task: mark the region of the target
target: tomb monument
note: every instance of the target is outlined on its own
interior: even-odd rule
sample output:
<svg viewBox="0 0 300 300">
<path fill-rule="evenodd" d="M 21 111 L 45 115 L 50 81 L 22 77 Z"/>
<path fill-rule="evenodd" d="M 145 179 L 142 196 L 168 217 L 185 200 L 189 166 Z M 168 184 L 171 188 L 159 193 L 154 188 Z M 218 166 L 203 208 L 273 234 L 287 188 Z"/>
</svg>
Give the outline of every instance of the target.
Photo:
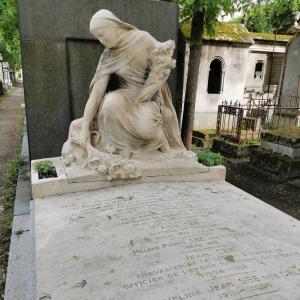
<svg viewBox="0 0 300 300">
<path fill-rule="evenodd" d="M 236 300 L 249 299 L 281 299 L 298 300 L 300 295 L 299 279 L 300 269 L 300 227 L 299 222 L 225 182 L 225 167 L 207 168 L 198 163 L 195 154 L 186 150 L 182 143 L 177 119 L 167 81 L 168 76 L 175 65 L 173 57 L 174 45 L 172 40 L 160 42 L 151 35 L 120 19 L 111 11 L 102 9 L 93 15 L 90 24 L 90 31 L 105 47 L 90 86 L 90 93 L 82 118 L 76 119 L 70 125 L 68 137 L 62 149 L 62 156 L 48 159 L 56 168 L 57 177 L 41 179 L 35 170 L 35 164 L 42 161 L 32 161 L 32 185 L 34 201 L 33 209 L 36 243 L 37 294 L 39 300 L 46 299 L 64 300 L 71 299 L 149 300 L 228 299 Z"/>
</svg>

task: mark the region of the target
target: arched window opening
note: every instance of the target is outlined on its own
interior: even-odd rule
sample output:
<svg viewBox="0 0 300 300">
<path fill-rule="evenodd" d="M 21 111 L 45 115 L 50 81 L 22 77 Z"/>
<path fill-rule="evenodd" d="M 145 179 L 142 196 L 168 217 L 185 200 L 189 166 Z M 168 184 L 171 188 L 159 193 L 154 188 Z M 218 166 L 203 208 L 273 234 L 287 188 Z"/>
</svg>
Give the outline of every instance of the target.
<svg viewBox="0 0 300 300">
<path fill-rule="evenodd" d="M 254 77 L 255 78 L 259 77 L 261 80 L 263 76 L 263 68 L 264 64 L 262 60 L 258 60 L 255 66 L 255 70 Z"/>
<path fill-rule="evenodd" d="M 222 90 L 223 76 L 223 65 L 221 60 L 217 58 L 211 62 L 210 67 L 208 82 L 208 87 L 207 92 L 210 94 L 220 94 Z"/>
</svg>

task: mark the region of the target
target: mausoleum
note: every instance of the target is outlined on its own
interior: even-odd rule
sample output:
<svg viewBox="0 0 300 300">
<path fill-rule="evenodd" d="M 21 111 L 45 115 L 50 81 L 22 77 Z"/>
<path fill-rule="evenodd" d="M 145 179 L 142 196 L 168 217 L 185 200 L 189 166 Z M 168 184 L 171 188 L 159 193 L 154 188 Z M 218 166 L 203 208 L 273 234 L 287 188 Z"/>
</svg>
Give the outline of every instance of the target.
<svg viewBox="0 0 300 300">
<path fill-rule="evenodd" d="M 206 129 L 215 129 L 216 123 L 216 118 L 218 105 L 225 101 L 237 101 L 242 104 L 246 104 L 250 93 L 255 96 L 264 97 L 276 95 L 280 81 L 285 52 L 288 42 L 292 37 L 288 35 L 278 35 L 248 32 L 247 28 L 241 24 L 227 22 L 216 25 L 215 33 L 212 37 L 205 33 L 203 43 L 201 50 L 201 58 L 198 79 L 197 97 L 196 102 L 194 128 L 195 130 Z M 188 42 L 190 36 L 190 23 L 184 23 L 182 27 L 183 32 Z M 187 75 L 188 65 L 189 44 L 187 42 L 185 68 L 185 75 Z"/>
</svg>

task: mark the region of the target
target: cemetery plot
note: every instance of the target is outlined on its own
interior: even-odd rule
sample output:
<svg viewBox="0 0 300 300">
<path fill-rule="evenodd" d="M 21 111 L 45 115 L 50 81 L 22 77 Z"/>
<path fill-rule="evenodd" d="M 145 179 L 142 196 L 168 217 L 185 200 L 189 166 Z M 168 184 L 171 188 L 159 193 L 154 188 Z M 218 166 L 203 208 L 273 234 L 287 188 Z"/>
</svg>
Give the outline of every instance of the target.
<svg viewBox="0 0 300 300">
<path fill-rule="evenodd" d="M 147 183 L 50 197 L 35 200 L 35 219 L 36 231 L 38 296 L 54 299 L 150 299 L 175 300 L 196 299 L 299 299 L 300 291 L 299 283 L 300 269 L 300 229 L 299 222 L 225 182 Z"/>
</svg>

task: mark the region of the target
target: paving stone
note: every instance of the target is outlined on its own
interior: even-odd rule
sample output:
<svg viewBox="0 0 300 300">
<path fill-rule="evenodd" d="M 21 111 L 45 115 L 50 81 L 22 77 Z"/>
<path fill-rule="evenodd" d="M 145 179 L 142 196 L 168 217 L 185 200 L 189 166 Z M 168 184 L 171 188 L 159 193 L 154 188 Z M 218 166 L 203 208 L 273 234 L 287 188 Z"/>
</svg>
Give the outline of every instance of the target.
<svg viewBox="0 0 300 300">
<path fill-rule="evenodd" d="M 14 214 L 15 216 L 19 215 L 28 214 L 30 213 L 30 209 L 31 191 L 31 186 L 29 181 L 25 181 L 22 180 L 18 181 L 15 200 Z"/>
<path fill-rule="evenodd" d="M 27 173 L 29 172 L 30 168 L 28 152 L 28 143 L 25 129 L 23 139 L 21 155 L 24 159 L 24 163 L 20 168 L 18 178 L 15 202 L 13 224 L 10 248 L 8 265 L 5 290 L 5 300 L 31 300 L 36 299 L 36 274 L 34 229 L 32 216 L 30 207 L 31 191 L 30 178 Z"/>
<path fill-rule="evenodd" d="M 35 264 L 35 256 L 34 250 L 35 250 L 33 237 L 31 229 L 31 224 L 30 214 L 14 217 L 11 241 L 8 267 L 7 274 L 5 296 L 5 300 L 33 300 L 35 292 L 35 275 L 33 271 Z"/>
</svg>

